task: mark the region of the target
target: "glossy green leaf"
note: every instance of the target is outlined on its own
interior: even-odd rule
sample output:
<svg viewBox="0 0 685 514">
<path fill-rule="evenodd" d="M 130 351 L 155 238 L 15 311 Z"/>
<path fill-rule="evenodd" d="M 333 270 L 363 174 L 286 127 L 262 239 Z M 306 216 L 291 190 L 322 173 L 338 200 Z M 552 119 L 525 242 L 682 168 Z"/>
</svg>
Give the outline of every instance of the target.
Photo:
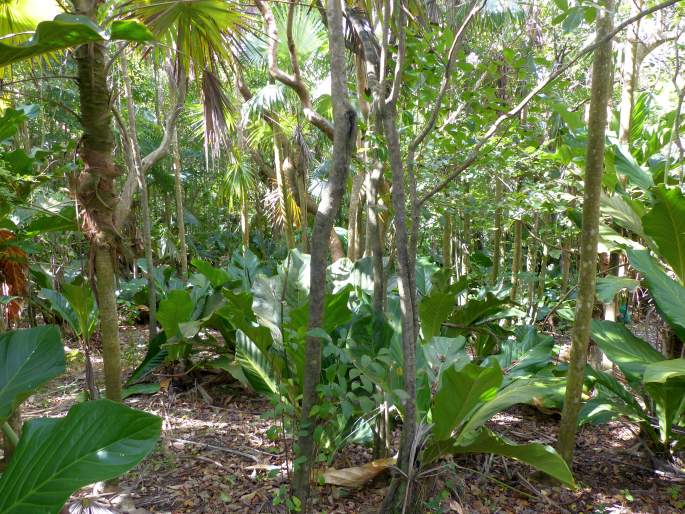
<svg viewBox="0 0 685 514">
<path fill-rule="evenodd" d="M 655 201 L 654 207 L 642 218 L 645 232 L 652 238 L 658 248 L 660 255 L 671 267 L 680 280 L 681 284 L 685 284 L 685 197 L 678 187 L 668 188 L 661 185 L 653 189 Z"/>
<path fill-rule="evenodd" d="M 429 295 L 424 297 L 419 306 L 419 314 L 421 322 L 421 329 L 424 341 L 428 342 L 435 336 L 440 335 L 442 325 L 447 319 L 452 312 L 455 306 L 455 294 L 437 292 L 433 291 Z"/>
<path fill-rule="evenodd" d="M 108 34 L 90 19 L 84 16 L 68 14 L 59 14 L 54 20 L 41 22 L 37 27 L 33 38 L 28 42 L 21 44 L 15 44 L 0 42 L 0 66 L 5 66 L 12 63 L 60 50 L 66 49 L 93 42 L 103 42 L 116 39 L 141 42 L 152 40 L 152 35 L 145 26 L 132 20 L 114 22 L 112 26 L 112 33 Z"/>
<path fill-rule="evenodd" d="M 645 281 L 661 315 L 681 339 L 685 340 L 685 298 L 685 288 L 675 280 L 668 276 L 665 272 L 649 254 L 646 250 L 638 251 L 628 250 L 627 254 L 631 264 L 645 277 Z"/>
<path fill-rule="evenodd" d="M 556 479 L 568 486 L 575 487 L 575 482 L 570 469 L 564 460 L 551 446 L 535 443 L 518 445 L 486 429 L 482 429 L 474 439 L 454 448 L 454 453 L 490 453 L 507 457 L 526 463 Z"/>
<path fill-rule="evenodd" d="M 620 368 L 627 380 L 633 384 L 641 382 L 646 364 L 663 360 L 663 356 L 646 342 L 632 334 L 622 323 L 600 320 L 592 320 L 591 325 L 592 339 L 609 359 Z"/>
<path fill-rule="evenodd" d="M 205 261 L 195 258 L 191 263 L 198 271 L 208 279 L 214 288 L 219 288 L 231 280 L 230 274 L 224 270 L 219 268 L 215 268 Z"/>
<path fill-rule="evenodd" d="M 137 464 L 152 451 L 160 435 L 161 419 L 157 417 L 108 400 L 97 400 L 79 404 L 72 407 L 66 417 L 36 419 L 25 423 L 20 441 L 8 467 L 0 479 L 0 511 L 4 514 L 58 513 L 73 492 L 88 484 L 113 478 L 127 471 Z"/>
<path fill-rule="evenodd" d="M 179 334 L 179 324 L 189 321 L 194 311 L 194 305 L 190 295 L 186 290 L 173 290 L 168 293 L 166 298 L 160 302 L 159 308 L 157 314 L 157 318 L 165 333 L 168 341 Z"/>
<path fill-rule="evenodd" d="M 620 277 L 613 275 L 608 275 L 604 277 L 597 278 L 596 285 L 596 296 L 599 301 L 603 303 L 611 303 L 621 289 L 626 289 L 632 292 L 636 287 L 640 285 L 639 281 L 626 277 Z"/>
<path fill-rule="evenodd" d="M 63 294 L 74 312 L 78 323 L 78 333 L 83 337 L 88 339 L 94 330 L 97 320 L 97 311 L 93 294 L 91 288 L 85 283 L 79 285 L 72 283 L 65 283 L 62 287 Z"/>
<path fill-rule="evenodd" d="M 46 325 L 34 328 L 0 333 L 0 423 L 8 418 L 17 406 L 40 386 L 52 378 L 64 372 L 65 368 L 64 352 L 57 326 Z"/>
<path fill-rule="evenodd" d="M 278 388 L 271 364 L 267 358 L 267 354 L 261 350 L 252 340 L 245 335 L 241 330 L 236 331 L 236 361 L 240 364 L 251 387 L 256 391 L 264 393 L 274 393 L 278 392 Z"/>
<path fill-rule="evenodd" d="M 490 400 L 496 393 L 502 381 L 502 372 L 495 362 L 493 366 L 485 367 L 480 367 L 474 364 L 468 364 L 458 371 L 455 367 L 450 367 L 443 372 L 441 385 L 435 396 L 432 410 L 433 422 L 433 437 L 437 440 L 449 439 L 454 429 L 461 425 L 469 414 L 479 405 Z"/>
</svg>

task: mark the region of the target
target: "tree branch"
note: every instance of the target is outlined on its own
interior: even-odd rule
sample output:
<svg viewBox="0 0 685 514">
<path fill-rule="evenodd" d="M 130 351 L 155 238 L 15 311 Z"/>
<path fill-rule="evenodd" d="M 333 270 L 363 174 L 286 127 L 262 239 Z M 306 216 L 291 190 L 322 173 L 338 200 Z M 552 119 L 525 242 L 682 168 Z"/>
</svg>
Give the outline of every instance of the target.
<svg viewBox="0 0 685 514">
<path fill-rule="evenodd" d="M 304 117 L 313 125 L 318 128 L 332 141 L 334 132 L 332 123 L 320 114 L 313 108 L 309 91 L 306 85 L 301 79 L 294 41 L 292 37 L 292 2 L 290 7 L 288 16 L 289 32 L 288 48 L 295 75 L 288 74 L 279 68 L 277 60 L 277 50 L 279 38 L 276 21 L 271 9 L 265 0 L 256 0 L 256 4 L 265 22 L 267 30 L 268 55 L 268 66 L 270 76 L 292 89 L 298 96 L 302 106 Z"/>
<path fill-rule="evenodd" d="M 668 7 L 677 3 L 682 0 L 668 0 L 641 12 L 619 24 L 607 35 L 582 49 L 578 54 L 564 65 L 560 67 L 537 85 L 511 110 L 499 116 L 480 140 L 471 150 L 464 161 L 451 171 L 445 179 L 423 196 L 418 205 L 422 205 L 446 187 L 465 170 L 471 166 L 479 157 L 479 152 L 505 121 L 518 115 L 526 106 L 535 97 L 550 84 L 576 64 L 584 57 L 592 52 L 597 48 L 614 38 L 619 32 L 648 15 Z"/>
</svg>

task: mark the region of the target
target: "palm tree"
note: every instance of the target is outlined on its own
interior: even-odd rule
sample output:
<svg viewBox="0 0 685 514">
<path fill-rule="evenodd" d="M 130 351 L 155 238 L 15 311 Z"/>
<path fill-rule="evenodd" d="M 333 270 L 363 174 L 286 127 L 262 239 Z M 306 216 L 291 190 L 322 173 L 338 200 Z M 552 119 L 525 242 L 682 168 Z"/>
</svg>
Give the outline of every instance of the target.
<svg viewBox="0 0 685 514">
<path fill-rule="evenodd" d="M 249 214 L 248 210 L 249 200 L 249 192 L 255 189 L 255 178 L 254 174 L 246 162 L 236 152 L 228 165 L 221 184 L 220 197 L 223 201 L 227 202 L 229 209 L 235 209 L 237 203 L 239 208 L 241 221 L 242 243 L 244 252 L 249 248 Z"/>
</svg>

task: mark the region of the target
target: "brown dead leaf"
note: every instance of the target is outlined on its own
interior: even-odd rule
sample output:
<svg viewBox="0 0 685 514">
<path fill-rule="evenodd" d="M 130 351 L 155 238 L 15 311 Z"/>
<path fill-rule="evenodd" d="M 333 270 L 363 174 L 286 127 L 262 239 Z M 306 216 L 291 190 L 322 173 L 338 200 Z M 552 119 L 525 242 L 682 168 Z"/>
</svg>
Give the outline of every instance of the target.
<svg viewBox="0 0 685 514">
<path fill-rule="evenodd" d="M 360 466 L 338 469 L 329 469 L 322 475 L 326 484 L 352 488 L 358 488 L 376 477 L 396 463 L 396 456 L 391 458 L 379 459 Z"/>
</svg>

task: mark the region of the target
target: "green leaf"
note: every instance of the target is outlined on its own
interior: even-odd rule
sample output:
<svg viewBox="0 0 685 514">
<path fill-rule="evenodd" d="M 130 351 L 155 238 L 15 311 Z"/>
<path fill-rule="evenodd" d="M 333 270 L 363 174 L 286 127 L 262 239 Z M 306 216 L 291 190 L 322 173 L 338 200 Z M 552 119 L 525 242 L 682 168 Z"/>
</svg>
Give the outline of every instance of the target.
<svg viewBox="0 0 685 514">
<path fill-rule="evenodd" d="M 110 27 L 110 40 L 123 40 L 143 43 L 146 42 L 153 41 L 155 38 L 151 31 L 143 24 L 137 21 L 131 20 L 115 20 Z"/>
<path fill-rule="evenodd" d="M 564 379 L 550 378 L 537 378 L 527 379 L 519 378 L 499 390 L 491 401 L 484 403 L 473 412 L 457 437 L 458 444 L 461 439 L 470 437 L 470 435 L 481 427 L 494 415 L 505 410 L 515 404 L 529 403 L 533 400 L 556 394 L 556 386 Z"/>
<path fill-rule="evenodd" d="M 173 290 L 168 293 L 166 298 L 160 302 L 159 308 L 157 314 L 157 318 L 165 333 L 168 341 L 179 333 L 179 324 L 190 320 L 194 310 L 194 306 L 190 294 L 185 290 Z"/>
<path fill-rule="evenodd" d="M 654 207 L 642 218 L 645 232 L 652 238 L 658 248 L 660 255 L 671 267 L 680 280 L 681 284 L 685 284 L 685 197 L 678 187 L 667 189 L 663 184 L 653 189 L 655 201 Z"/>
<path fill-rule="evenodd" d="M 523 373 L 530 373 L 538 370 L 551 361 L 554 344 L 554 340 L 551 336 L 539 334 L 534 326 L 523 326 L 517 328 L 517 339 L 504 341 L 500 344 L 501 352 L 490 357 L 497 360 L 501 368 L 508 370 L 506 375 L 519 375 Z"/>
<path fill-rule="evenodd" d="M 79 334 L 79 322 L 76 313 L 69 303 L 65 296 L 61 293 L 53 289 L 43 288 L 40 291 L 39 296 L 46 299 L 49 302 L 51 309 L 57 313 L 61 319 L 68 323 L 69 325 L 76 334 Z"/>
<path fill-rule="evenodd" d="M 685 296 L 685 288 L 669 277 L 646 250 L 638 251 L 628 250 L 627 254 L 632 266 L 642 273 L 660 314 L 682 340 L 685 340 Z"/>
<path fill-rule="evenodd" d="M 134 371 L 126 383 L 126 386 L 129 386 L 144 379 L 148 375 L 162 364 L 168 354 L 167 349 L 162 346 L 166 341 L 166 336 L 164 332 L 160 332 L 149 342 L 147 352 L 142 362 Z"/>
<path fill-rule="evenodd" d="M 212 265 L 200 259 L 195 258 L 190 262 L 198 271 L 208 279 L 214 288 L 219 288 L 231 280 L 231 276 L 225 270 L 211 266 Z"/>
<path fill-rule="evenodd" d="M 441 385 L 435 396 L 432 412 L 434 426 L 433 431 L 433 437 L 437 440 L 442 440 L 450 438 L 452 433 L 478 405 L 491 399 L 496 393 L 502 381 L 502 373 L 496 362 L 491 366 L 483 368 L 470 363 L 458 371 L 452 366 L 443 372 Z"/>
<path fill-rule="evenodd" d="M 651 174 L 639 165 L 626 147 L 619 145 L 612 145 L 615 155 L 615 167 L 618 174 L 625 176 L 635 185 L 647 192 L 654 184 Z"/>
<path fill-rule="evenodd" d="M 680 419 L 685 408 L 685 359 L 680 358 L 653 363 L 645 368 L 643 380 L 646 389 L 654 401 L 656 413 L 659 424 L 661 442 L 667 445 L 671 439 L 673 424 Z"/>
<path fill-rule="evenodd" d="M 273 374 L 273 369 L 264 352 L 249 338 L 239 329 L 236 333 L 236 360 L 241 366 L 249 383 L 255 391 L 263 393 L 278 393 L 278 387 Z"/>
<path fill-rule="evenodd" d="M 78 322 L 78 333 L 87 340 L 93 332 L 97 319 L 97 312 L 93 295 L 91 288 L 85 283 L 81 285 L 65 283 L 62 287 L 63 294 L 69 303 L 75 314 Z"/>
<path fill-rule="evenodd" d="M 8 467 L 0 479 L 0 511 L 4 514 L 20 514 L 40 512 L 58 512 L 73 492 L 88 484 L 117 477 L 139 463 L 154 447 L 160 435 L 161 419 L 157 417 L 108 400 L 98 400 L 78 404 L 71 408 L 65 417 L 35 419 L 24 424 L 22 436 Z"/>
<path fill-rule="evenodd" d="M 575 487 L 575 482 L 570 469 L 564 460 L 551 446 L 534 443 L 517 445 L 486 429 L 482 429 L 474 439 L 454 448 L 454 453 L 488 453 L 505 456 L 526 463 L 558 480 L 569 487 Z"/>
<path fill-rule="evenodd" d="M 628 201 L 626 201 L 622 195 L 616 193 L 610 196 L 602 191 L 600 200 L 601 208 L 601 213 L 605 216 L 609 217 L 615 223 L 641 237 L 645 237 L 643 225 L 640 215 L 636 212 Z"/>
<path fill-rule="evenodd" d="M 48 325 L 29 329 L 4 332 L 0 334 L 0 423 L 7 419 L 20 403 L 34 392 L 36 388 L 45 383 L 52 378 L 64 372 L 65 368 L 64 352 L 57 327 Z"/>
<path fill-rule="evenodd" d="M 632 292 L 640 284 L 637 280 L 625 277 L 618 277 L 614 275 L 606 275 L 608 276 L 598 278 L 596 282 L 596 296 L 599 301 L 603 303 L 611 303 L 619 291 L 623 289 L 627 289 Z"/>
<path fill-rule="evenodd" d="M 102 29 L 89 18 L 85 16 L 66 14 L 60 14 L 53 20 L 39 23 L 31 40 L 22 44 L 11 44 L 0 41 L 0 66 L 5 66 L 16 62 L 56 51 L 74 47 L 93 42 L 104 42 L 110 40 L 148 41 L 152 39 L 152 34 L 141 24 L 132 20 L 114 22 L 111 35 Z"/>
<path fill-rule="evenodd" d="M 641 382 L 646 364 L 663 360 L 663 356 L 646 342 L 635 336 L 622 323 L 600 320 L 592 320 L 591 325 L 592 338 L 606 356 L 621 369 L 627 380 L 632 384 Z"/>
<path fill-rule="evenodd" d="M 452 312 L 455 306 L 455 295 L 448 293 L 432 292 L 431 294 L 423 298 L 419 306 L 419 314 L 421 322 L 421 328 L 424 342 L 428 342 L 435 336 L 440 334 L 442 325 L 447 319 Z"/>
<path fill-rule="evenodd" d="M 125 387 L 122 392 L 122 399 L 125 399 L 131 396 L 136 395 L 145 395 L 154 394 L 160 391 L 160 383 L 140 383 L 131 386 Z"/>
</svg>

